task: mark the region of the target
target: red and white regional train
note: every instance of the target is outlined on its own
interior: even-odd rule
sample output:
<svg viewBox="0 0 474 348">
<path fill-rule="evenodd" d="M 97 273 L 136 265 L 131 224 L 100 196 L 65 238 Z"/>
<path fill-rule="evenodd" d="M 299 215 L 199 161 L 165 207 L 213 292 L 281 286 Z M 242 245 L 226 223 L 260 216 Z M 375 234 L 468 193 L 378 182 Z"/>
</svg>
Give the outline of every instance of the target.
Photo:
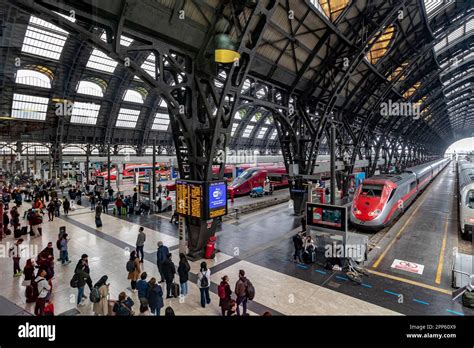
<svg viewBox="0 0 474 348">
<path fill-rule="evenodd" d="M 419 192 L 425 188 L 450 161 L 449 159 L 442 159 L 405 169 L 401 174 L 385 174 L 376 176 L 363 180 L 361 184 L 355 192 L 350 214 L 350 219 L 352 224 L 362 229 L 380 229 L 388 225 L 398 216 L 403 213 L 406 207 L 415 199 Z"/>
</svg>

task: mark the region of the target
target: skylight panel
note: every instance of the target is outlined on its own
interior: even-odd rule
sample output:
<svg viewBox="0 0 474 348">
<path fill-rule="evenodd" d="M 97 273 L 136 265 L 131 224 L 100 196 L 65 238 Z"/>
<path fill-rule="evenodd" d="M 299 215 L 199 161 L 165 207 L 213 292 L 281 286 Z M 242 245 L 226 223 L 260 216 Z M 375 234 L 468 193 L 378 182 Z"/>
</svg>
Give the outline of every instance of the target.
<svg viewBox="0 0 474 348">
<path fill-rule="evenodd" d="M 49 99 L 47 98 L 40 97 L 15 93 L 13 97 L 12 108 L 12 112 L 11 116 L 15 118 L 24 119 L 43 121 L 46 119 L 46 114 L 48 106 Z"/>
<path fill-rule="evenodd" d="M 22 52 L 57 60 L 60 58 L 68 33 L 62 29 L 50 23 L 33 16 L 30 16 L 30 20 L 24 38 L 22 48 Z"/>
<path fill-rule="evenodd" d="M 89 68 L 106 72 L 111 73 L 113 73 L 118 63 L 114 60 L 109 57 L 104 53 L 101 51 L 97 49 L 93 49 L 93 50 L 89 59 L 89 60 L 86 65 Z"/>
<path fill-rule="evenodd" d="M 162 131 L 166 131 L 168 128 L 170 122 L 168 114 L 160 113 L 159 112 L 155 114 L 155 116 L 154 121 L 152 126 L 152 130 Z"/>
<path fill-rule="evenodd" d="M 133 39 L 126 36 L 125 35 L 121 35 L 120 40 L 120 45 L 125 47 L 129 47 L 133 42 Z M 100 37 L 101 40 L 105 42 L 107 42 L 107 36 L 105 30 Z"/>
<path fill-rule="evenodd" d="M 249 138 L 250 135 L 255 126 L 253 125 L 247 125 L 247 126 L 244 131 L 242 135 L 243 138 Z"/>
<path fill-rule="evenodd" d="M 236 130 L 239 124 L 240 123 L 233 123 L 231 132 L 231 136 L 234 136 Z"/>
<path fill-rule="evenodd" d="M 277 136 L 277 130 L 275 129 L 271 135 L 270 138 L 270 140 L 275 140 L 275 139 Z"/>
<path fill-rule="evenodd" d="M 268 127 L 262 127 L 259 131 L 258 136 L 257 134 L 257 139 L 263 139 L 268 129 Z"/>
<path fill-rule="evenodd" d="M 144 70 L 151 76 L 155 79 L 156 79 L 155 69 L 156 63 L 156 59 L 154 54 L 152 52 L 147 58 L 143 64 L 141 66 L 142 69 Z"/>
<path fill-rule="evenodd" d="M 91 103 L 75 102 L 73 108 L 71 118 L 71 123 L 85 124 L 94 125 L 96 124 L 100 108 L 100 105 L 98 104 Z"/>
<path fill-rule="evenodd" d="M 131 109 L 121 108 L 119 112 L 118 119 L 117 117 L 116 127 L 129 128 L 135 128 L 140 112 L 140 110 L 135 110 Z"/>
</svg>

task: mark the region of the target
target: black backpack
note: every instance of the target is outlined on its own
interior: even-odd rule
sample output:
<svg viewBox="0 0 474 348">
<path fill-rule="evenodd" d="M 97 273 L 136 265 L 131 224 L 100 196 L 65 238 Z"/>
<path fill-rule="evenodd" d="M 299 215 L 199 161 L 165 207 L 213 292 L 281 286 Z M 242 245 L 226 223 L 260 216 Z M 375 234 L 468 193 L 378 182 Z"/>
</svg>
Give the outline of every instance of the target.
<svg viewBox="0 0 474 348">
<path fill-rule="evenodd" d="M 134 272 L 135 270 L 135 265 L 133 260 L 129 260 L 126 264 L 126 270 L 129 272 Z"/>
<path fill-rule="evenodd" d="M 76 273 L 75 273 L 70 282 L 70 286 L 73 288 L 77 288 L 79 283 L 79 275 Z"/>
<path fill-rule="evenodd" d="M 90 297 L 89 298 L 92 303 L 96 303 L 100 302 L 101 297 L 100 295 L 99 288 L 95 287 L 93 287 L 90 293 Z"/>
<path fill-rule="evenodd" d="M 247 278 L 246 295 L 249 300 L 253 300 L 255 296 L 255 289 L 252 283 Z"/>
<path fill-rule="evenodd" d="M 206 275 L 205 274 L 207 273 L 202 273 L 201 271 L 202 276 L 201 281 L 201 287 L 204 288 L 208 287 L 209 285 L 209 281 Z"/>
</svg>

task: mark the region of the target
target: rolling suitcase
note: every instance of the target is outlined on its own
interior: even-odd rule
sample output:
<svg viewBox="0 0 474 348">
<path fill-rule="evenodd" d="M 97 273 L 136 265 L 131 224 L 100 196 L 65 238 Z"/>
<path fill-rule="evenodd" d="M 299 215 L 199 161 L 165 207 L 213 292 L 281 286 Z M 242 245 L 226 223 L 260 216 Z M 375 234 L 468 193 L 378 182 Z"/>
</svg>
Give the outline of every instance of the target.
<svg viewBox="0 0 474 348">
<path fill-rule="evenodd" d="M 172 286 L 172 295 L 176 298 L 178 298 L 180 294 L 180 288 L 179 284 L 175 283 L 173 283 Z"/>
<path fill-rule="evenodd" d="M 123 215 L 127 215 L 127 208 L 126 207 L 122 207 L 121 210 L 121 214 Z"/>
<path fill-rule="evenodd" d="M 28 228 L 27 226 L 23 226 L 20 231 L 21 231 L 21 235 L 24 236 L 22 235 L 27 235 L 28 233 Z"/>
<path fill-rule="evenodd" d="M 22 234 L 22 230 L 20 229 L 14 229 L 14 238 L 17 239 L 21 237 L 22 236 L 21 232 Z"/>
<path fill-rule="evenodd" d="M 12 232 L 11 230 L 7 228 L 7 230 L 6 228 L 4 232 L 5 234 L 5 235 L 9 236 L 10 234 L 11 236 Z"/>
</svg>

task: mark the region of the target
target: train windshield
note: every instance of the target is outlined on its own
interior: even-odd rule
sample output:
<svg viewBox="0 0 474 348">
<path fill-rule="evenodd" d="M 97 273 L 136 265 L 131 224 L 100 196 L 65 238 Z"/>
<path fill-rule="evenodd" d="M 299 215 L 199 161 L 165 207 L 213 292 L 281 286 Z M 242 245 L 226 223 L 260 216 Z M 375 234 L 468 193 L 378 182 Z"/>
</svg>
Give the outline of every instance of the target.
<svg viewBox="0 0 474 348">
<path fill-rule="evenodd" d="M 249 168 L 241 173 L 232 183 L 232 186 L 237 186 L 241 184 L 251 178 L 258 170 L 257 168 Z"/>
<path fill-rule="evenodd" d="M 474 190 L 470 190 L 467 195 L 467 201 L 466 203 L 470 209 L 474 209 Z"/>
<path fill-rule="evenodd" d="M 369 197 L 381 197 L 382 193 L 383 187 L 382 185 L 377 185 L 363 184 L 361 190 L 361 195 Z"/>
</svg>

